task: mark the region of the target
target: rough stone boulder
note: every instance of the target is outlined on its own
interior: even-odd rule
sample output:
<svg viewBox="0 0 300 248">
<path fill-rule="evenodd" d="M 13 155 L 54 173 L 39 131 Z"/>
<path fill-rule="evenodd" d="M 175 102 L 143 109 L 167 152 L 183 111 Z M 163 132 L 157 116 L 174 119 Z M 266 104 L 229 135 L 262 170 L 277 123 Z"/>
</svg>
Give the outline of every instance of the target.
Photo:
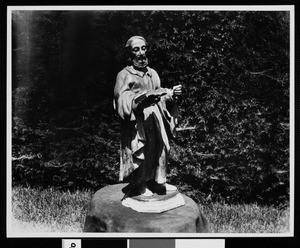
<svg viewBox="0 0 300 248">
<path fill-rule="evenodd" d="M 86 217 L 84 228 L 83 232 L 117 232 L 128 233 L 126 232 L 137 233 L 151 232 L 162 233 L 193 233 L 208 232 L 208 223 L 200 212 L 196 203 L 190 198 L 183 194 L 182 195 L 185 201 L 185 205 L 167 211 L 162 213 L 143 213 L 135 211 L 122 205 L 121 200 L 123 197 L 122 188 L 126 186 L 126 184 L 116 184 L 104 187 L 95 193 L 90 204 L 90 210 Z"/>
</svg>

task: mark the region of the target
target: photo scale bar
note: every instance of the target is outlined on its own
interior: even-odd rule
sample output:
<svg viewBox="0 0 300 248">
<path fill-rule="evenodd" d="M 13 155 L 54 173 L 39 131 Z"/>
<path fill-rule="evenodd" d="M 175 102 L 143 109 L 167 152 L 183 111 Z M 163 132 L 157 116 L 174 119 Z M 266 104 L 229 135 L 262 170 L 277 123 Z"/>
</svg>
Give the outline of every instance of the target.
<svg viewBox="0 0 300 248">
<path fill-rule="evenodd" d="M 225 239 L 130 239 L 129 242 L 129 247 L 127 248 L 188 248 L 225 248 Z"/>
<path fill-rule="evenodd" d="M 62 239 L 62 248 L 106 248 L 114 247 L 123 248 L 188 248 L 225 248 L 225 239 L 127 239 L 129 240 L 123 239 L 82 239 L 84 240 L 78 239 Z"/>
<path fill-rule="evenodd" d="M 121 248 L 128 248 L 128 244 L 127 239 L 96 239 L 90 238 L 92 239 L 87 238 L 85 239 L 62 239 L 62 248 L 114 248 L 112 247 Z"/>
</svg>

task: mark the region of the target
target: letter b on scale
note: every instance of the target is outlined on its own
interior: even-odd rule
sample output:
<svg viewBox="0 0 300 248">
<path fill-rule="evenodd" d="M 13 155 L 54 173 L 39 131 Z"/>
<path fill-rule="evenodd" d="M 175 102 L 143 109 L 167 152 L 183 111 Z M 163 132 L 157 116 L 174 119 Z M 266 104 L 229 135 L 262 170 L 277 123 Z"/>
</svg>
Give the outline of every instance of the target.
<svg viewBox="0 0 300 248">
<path fill-rule="evenodd" d="M 81 248 L 81 239 L 63 239 L 62 242 L 62 248 Z"/>
</svg>

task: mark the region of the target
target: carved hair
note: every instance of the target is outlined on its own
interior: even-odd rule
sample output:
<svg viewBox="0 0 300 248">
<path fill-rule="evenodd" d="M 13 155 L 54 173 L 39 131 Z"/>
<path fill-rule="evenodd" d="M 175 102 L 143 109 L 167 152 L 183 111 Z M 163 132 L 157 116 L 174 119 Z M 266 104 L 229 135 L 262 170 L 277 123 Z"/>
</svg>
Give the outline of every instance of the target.
<svg viewBox="0 0 300 248">
<path fill-rule="evenodd" d="M 130 47 L 132 42 L 134 42 L 132 41 L 136 39 L 140 39 L 143 40 L 146 44 L 146 40 L 141 36 L 132 36 L 131 39 L 130 37 L 126 43 L 125 47 Z"/>
</svg>

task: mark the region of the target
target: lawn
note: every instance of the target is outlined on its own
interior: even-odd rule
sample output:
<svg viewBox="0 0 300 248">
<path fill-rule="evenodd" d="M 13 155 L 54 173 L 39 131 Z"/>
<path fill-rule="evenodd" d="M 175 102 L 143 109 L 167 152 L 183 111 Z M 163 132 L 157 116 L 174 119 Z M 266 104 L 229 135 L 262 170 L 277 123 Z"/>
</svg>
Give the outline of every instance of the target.
<svg viewBox="0 0 300 248">
<path fill-rule="evenodd" d="M 12 211 L 13 215 L 12 220 L 13 230 L 17 232 L 82 232 L 86 214 L 89 207 L 89 202 L 94 192 L 90 191 L 77 191 L 73 192 L 67 191 L 63 192 L 52 188 L 42 190 L 33 188 L 15 187 L 12 190 Z M 289 208 L 280 208 L 272 206 L 260 206 L 256 204 L 239 204 L 231 205 L 217 202 L 206 205 L 199 205 L 200 209 L 210 224 L 211 232 L 216 233 L 282 233 L 289 232 Z"/>
</svg>

